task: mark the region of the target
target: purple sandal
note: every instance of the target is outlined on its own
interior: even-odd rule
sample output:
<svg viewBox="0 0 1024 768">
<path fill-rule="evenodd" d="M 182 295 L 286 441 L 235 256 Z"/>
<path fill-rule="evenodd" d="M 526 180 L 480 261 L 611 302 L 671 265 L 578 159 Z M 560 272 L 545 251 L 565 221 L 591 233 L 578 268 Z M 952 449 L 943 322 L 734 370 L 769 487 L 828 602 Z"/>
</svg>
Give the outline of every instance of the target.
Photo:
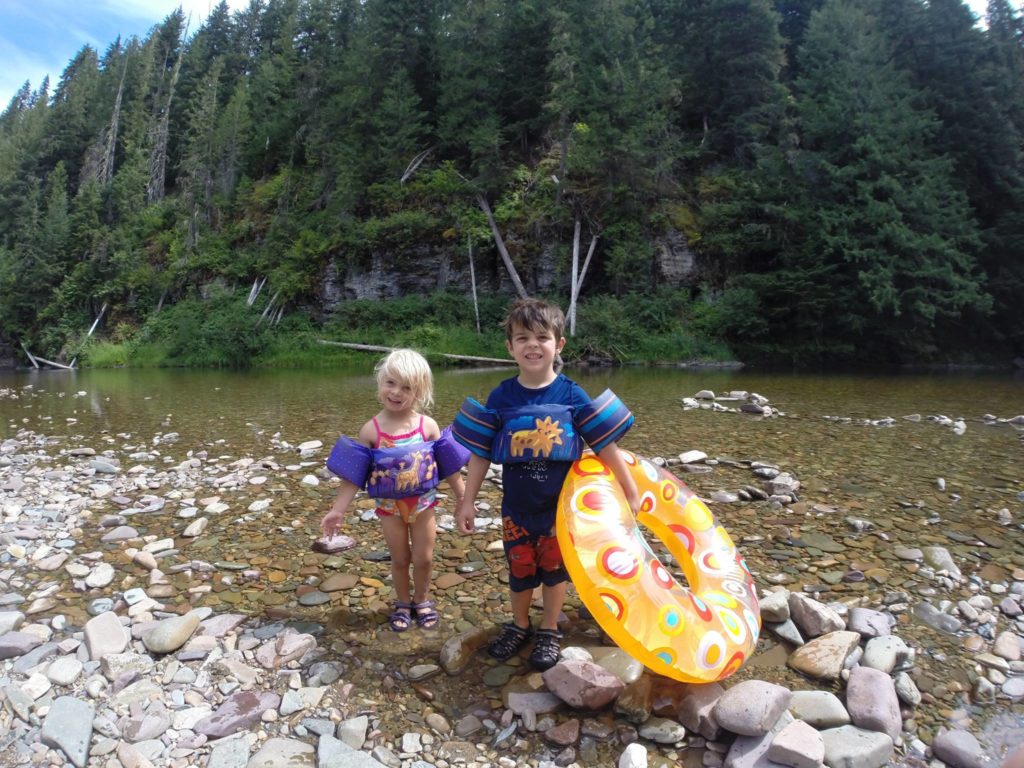
<svg viewBox="0 0 1024 768">
<path fill-rule="evenodd" d="M 439 624 L 439 615 L 435 609 L 436 605 L 435 601 L 431 600 L 428 600 L 412 605 L 413 614 L 419 627 L 425 629 L 433 629 Z"/>
<path fill-rule="evenodd" d="M 394 606 L 394 610 L 390 615 L 388 620 L 391 630 L 398 632 L 403 632 L 408 630 L 412 625 L 413 617 L 411 612 L 413 608 L 412 603 L 395 601 Z"/>
</svg>

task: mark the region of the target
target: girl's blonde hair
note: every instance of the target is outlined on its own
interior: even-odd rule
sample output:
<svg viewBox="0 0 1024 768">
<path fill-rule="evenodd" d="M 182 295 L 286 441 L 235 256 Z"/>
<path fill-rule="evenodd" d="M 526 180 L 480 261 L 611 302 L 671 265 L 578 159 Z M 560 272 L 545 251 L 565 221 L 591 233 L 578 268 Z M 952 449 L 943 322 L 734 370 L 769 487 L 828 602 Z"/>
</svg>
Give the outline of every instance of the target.
<svg viewBox="0 0 1024 768">
<path fill-rule="evenodd" d="M 380 360 L 375 367 L 375 373 L 378 389 L 382 384 L 385 378 L 389 376 L 408 384 L 412 389 L 415 409 L 419 411 L 429 411 L 433 404 L 433 383 L 431 369 L 426 359 L 419 353 L 410 349 L 396 349 Z"/>
</svg>

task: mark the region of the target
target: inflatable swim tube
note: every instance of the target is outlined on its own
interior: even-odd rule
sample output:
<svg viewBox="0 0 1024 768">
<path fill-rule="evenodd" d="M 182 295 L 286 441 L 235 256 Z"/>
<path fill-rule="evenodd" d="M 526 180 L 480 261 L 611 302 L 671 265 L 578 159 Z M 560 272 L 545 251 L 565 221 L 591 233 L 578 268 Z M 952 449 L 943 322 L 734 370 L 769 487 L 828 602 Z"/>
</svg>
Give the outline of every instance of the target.
<svg viewBox="0 0 1024 768">
<path fill-rule="evenodd" d="M 620 488 L 606 465 L 590 452 L 574 463 L 561 490 L 556 526 L 558 542 L 568 571 L 581 599 L 603 629 L 618 646 L 654 672 L 687 683 L 707 683 L 724 679 L 738 670 L 754 650 L 760 629 L 760 616 L 753 578 L 727 532 L 719 525 L 706 505 L 672 474 L 627 451 L 622 452 L 640 493 L 641 510 L 635 520 Z M 690 587 L 680 584 L 651 550 L 637 523 L 642 523 L 664 543 L 684 572 Z"/>
</svg>

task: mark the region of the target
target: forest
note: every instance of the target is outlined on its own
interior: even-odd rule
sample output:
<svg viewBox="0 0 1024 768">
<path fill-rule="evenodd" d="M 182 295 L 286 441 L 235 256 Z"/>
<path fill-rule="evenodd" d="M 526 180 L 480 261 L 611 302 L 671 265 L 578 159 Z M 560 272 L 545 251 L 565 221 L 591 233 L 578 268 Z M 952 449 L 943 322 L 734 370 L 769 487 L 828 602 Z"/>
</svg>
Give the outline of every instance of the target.
<svg viewBox="0 0 1024 768">
<path fill-rule="evenodd" d="M 26 83 L 0 114 L 0 342 L 62 360 L 114 348 L 119 362 L 238 365 L 259 357 L 262 350 L 317 337 L 426 345 L 473 337 L 475 294 L 488 329 L 517 292 L 546 295 L 578 310 L 580 352 L 619 361 L 681 359 L 694 353 L 799 364 L 1007 364 L 1024 356 L 1024 13 L 1006 0 L 990 0 L 980 21 L 961 0 L 254 0 L 242 11 L 220 3 L 205 20 L 174 12 L 146 35 L 81 49 L 55 82 Z M 666 281 L 657 266 L 666 241 L 693 258 L 694 268 L 683 282 Z M 355 292 L 352 276 L 375 274 L 384 288 Z"/>
</svg>

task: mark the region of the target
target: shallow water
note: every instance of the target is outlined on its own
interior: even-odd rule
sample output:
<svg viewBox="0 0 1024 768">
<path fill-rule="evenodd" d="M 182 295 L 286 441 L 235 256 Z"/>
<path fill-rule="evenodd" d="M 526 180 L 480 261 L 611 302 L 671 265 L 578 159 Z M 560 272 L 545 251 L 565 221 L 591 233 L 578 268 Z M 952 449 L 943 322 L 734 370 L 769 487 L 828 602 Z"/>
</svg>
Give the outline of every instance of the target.
<svg viewBox="0 0 1024 768">
<path fill-rule="evenodd" d="M 1004 419 L 1024 414 L 1024 378 L 1007 375 L 928 374 L 895 376 L 781 375 L 747 371 L 632 369 L 569 371 L 593 396 L 609 386 L 633 409 L 638 423 L 621 444 L 640 454 L 666 457 L 697 448 L 712 457 L 770 462 L 801 480 L 800 504 L 788 507 L 749 504 L 712 506 L 743 550 L 757 578 L 786 578 L 790 589 L 809 589 L 822 599 L 852 602 L 889 592 L 914 593 L 927 583 L 891 554 L 894 547 L 948 546 L 966 576 L 984 583 L 1010 580 L 1014 569 L 1024 568 L 1024 428 L 984 422 L 986 413 Z M 328 448 L 339 433 L 353 433 L 375 410 L 371 358 L 364 367 L 345 371 L 96 371 L 0 374 L 0 389 L 16 396 L 0 397 L 0 438 L 24 429 L 58 438 L 61 447 L 88 446 L 115 451 L 127 468 L 132 450 L 154 449 L 169 467 L 197 450 L 229 460 L 275 454 L 282 439 L 293 445 L 317 438 Z M 232 493 L 232 509 L 242 511 L 251 499 L 272 498 L 273 526 L 257 516 L 226 515 L 189 549 L 192 557 L 261 565 L 272 583 L 241 586 L 236 578 L 217 584 L 207 604 L 240 609 L 290 604 L 296 587 L 320 562 L 307 548 L 330 497 L 329 489 L 303 487 L 273 476 L 268 484 Z M 970 707 L 963 692 L 971 686 L 970 663 L 950 666 L 946 660 L 959 653 L 960 638 L 941 634 L 903 616 L 898 632 L 924 652 L 917 681 L 936 701 L 927 730 L 946 717 L 982 720 L 991 745 L 1020 724 L 1021 703 L 1011 706 L 1009 725 L 993 716 L 1006 702 L 984 711 Z M 510 369 L 442 371 L 436 377 L 434 415 L 444 425 L 467 394 L 481 399 Z M 682 408 L 681 399 L 701 390 L 758 392 L 784 415 L 769 418 Z M 683 476 L 701 496 L 757 483 L 747 469 L 720 464 L 709 473 Z M 807 687 L 767 649 L 745 672 L 798 687 Z M 453 533 L 439 537 L 439 571 L 478 554 Z M 328 625 L 356 632 L 369 626 L 364 611 L 345 605 L 326 617 Z M 147 535 L 173 535 L 182 521 L 163 515 L 146 518 Z M 830 536 L 842 550 L 826 553 L 802 540 L 817 535 Z M 940 415 L 966 421 L 962 436 L 928 418 Z M 453 607 L 452 619 L 474 622 L 482 619 L 469 605 Z M 855 570 L 871 575 L 862 582 L 837 581 L 835 575 Z M 380 607 L 389 594 L 370 588 L 364 604 Z M 849 516 L 865 520 L 873 527 L 857 533 L 844 522 Z M 482 601 L 501 606 L 501 588 L 483 592 Z M 98 548 L 96 531 L 85 531 L 84 548 Z M 171 431 L 180 436 L 173 444 L 156 439 Z M 895 419 L 889 427 L 866 424 L 887 417 Z M 933 598 L 964 599 L 963 591 Z M 437 681 L 439 696 L 455 695 Z M 379 650 L 382 661 L 393 663 L 386 649 Z M 377 575 L 386 581 L 386 562 Z M 74 621 L 75 609 L 62 608 Z"/>
</svg>

